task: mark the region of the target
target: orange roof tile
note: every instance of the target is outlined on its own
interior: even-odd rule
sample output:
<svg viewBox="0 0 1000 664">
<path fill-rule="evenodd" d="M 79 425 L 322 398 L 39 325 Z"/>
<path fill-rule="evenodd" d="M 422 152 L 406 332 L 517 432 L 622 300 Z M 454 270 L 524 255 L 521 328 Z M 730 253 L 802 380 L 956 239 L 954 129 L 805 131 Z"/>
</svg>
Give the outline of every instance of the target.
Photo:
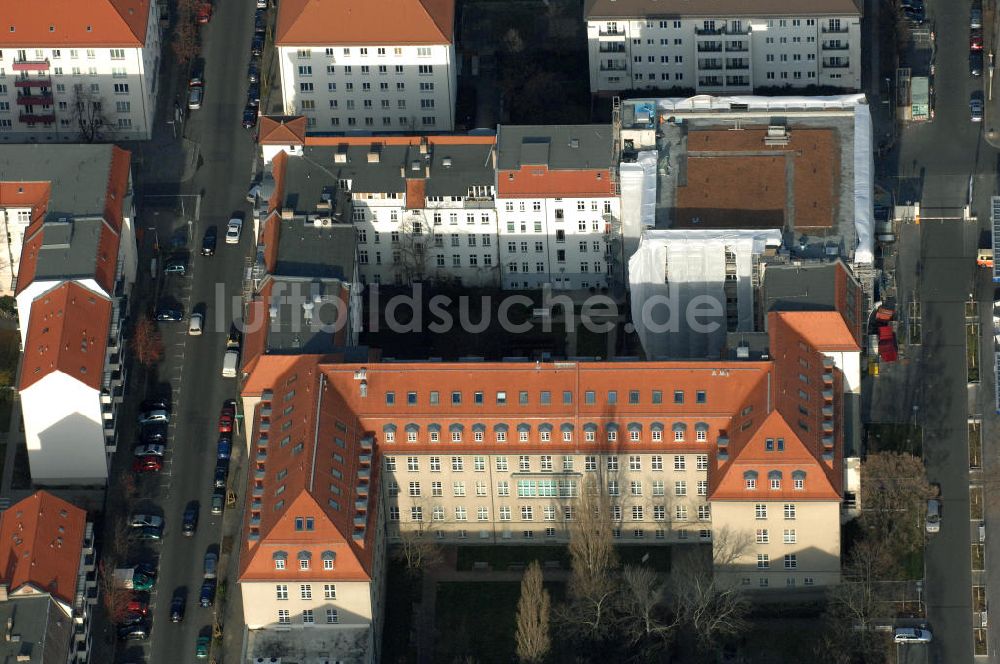
<svg viewBox="0 0 1000 664">
<path fill-rule="evenodd" d="M 455 135 L 429 136 L 425 137 L 400 135 L 363 137 L 359 136 L 331 136 L 307 135 L 305 139 L 305 146 L 310 147 L 337 146 L 341 145 L 354 146 L 369 146 L 374 143 L 385 146 L 418 145 L 426 139 L 429 145 L 493 145 L 496 141 L 495 136 L 477 136 Z"/>
<path fill-rule="evenodd" d="M 420 209 L 426 207 L 425 192 L 426 183 L 424 179 L 416 179 L 408 178 L 406 181 L 406 209 Z"/>
<path fill-rule="evenodd" d="M 546 165 L 525 165 L 517 171 L 511 170 L 499 171 L 497 178 L 497 194 L 498 198 L 533 196 L 560 197 L 569 196 L 611 196 L 614 189 L 608 169 L 550 170 Z"/>
<path fill-rule="evenodd" d="M 282 0 L 278 13 L 275 41 L 277 46 L 309 46 L 367 44 L 394 45 L 425 44 L 450 44 L 453 40 L 455 15 L 455 0 L 381 0 L 377 2 L 344 2 L 336 0 Z"/>
<path fill-rule="evenodd" d="M 35 298 L 31 306 L 22 363 L 19 389 L 25 390 L 49 374 L 58 371 L 74 378 L 94 389 L 100 389 L 105 358 L 111 311 L 111 302 L 74 282 L 67 282 Z"/>
<path fill-rule="evenodd" d="M 79 508 L 45 491 L 40 491 L 12 505 L 0 515 L 0 580 L 8 586 L 8 591 L 13 594 L 28 584 L 43 592 L 47 592 L 60 601 L 71 606 L 75 600 L 82 547 L 86 529 L 86 512 Z"/>
<path fill-rule="evenodd" d="M 833 311 L 781 311 L 769 313 L 769 327 L 776 318 L 796 331 L 809 344 L 814 348 L 821 351 L 860 351 L 860 347 L 854 335 L 839 312 Z"/>
<path fill-rule="evenodd" d="M 150 0 L 89 0 L 82 2 L 75 0 L 46 0 L 43 6 L 32 2 L 4 2 L 3 18 L 0 24 L 0 47 L 9 48 L 56 47 L 61 46 L 144 47 L 150 15 Z"/>
<path fill-rule="evenodd" d="M 262 145 L 304 145 L 306 136 L 306 118 L 302 116 L 263 116 L 261 119 L 258 143 Z"/>
</svg>

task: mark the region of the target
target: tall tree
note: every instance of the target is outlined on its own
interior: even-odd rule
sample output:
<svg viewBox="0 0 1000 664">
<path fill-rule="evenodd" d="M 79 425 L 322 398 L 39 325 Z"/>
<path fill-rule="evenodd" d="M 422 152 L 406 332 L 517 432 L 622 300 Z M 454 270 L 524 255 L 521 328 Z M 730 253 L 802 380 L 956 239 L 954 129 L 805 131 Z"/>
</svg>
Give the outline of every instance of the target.
<svg viewBox="0 0 1000 664">
<path fill-rule="evenodd" d="M 151 367 L 162 359 L 164 351 L 164 346 L 161 335 L 156 325 L 149 316 L 143 316 L 136 324 L 130 344 L 137 360 L 145 367 Z"/>
<path fill-rule="evenodd" d="M 898 561 L 920 548 L 924 540 L 924 516 L 926 508 L 926 500 L 934 494 L 927 479 L 925 467 L 921 459 L 910 454 L 894 452 L 880 452 L 868 456 L 863 463 L 861 471 L 861 524 L 864 530 L 890 546 L 889 559 Z"/>
<path fill-rule="evenodd" d="M 95 93 L 84 91 L 82 84 L 77 84 L 71 110 L 71 121 L 78 129 L 82 142 L 91 143 L 101 138 L 104 132 L 112 131 L 114 128 L 110 121 L 105 108 L 103 99 Z"/>
<path fill-rule="evenodd" d="M 171 45 L 178 63 L 184 65 L 190 62 L 200 54 L 200 35 L 195 22 L 198 0 L 177 0 L 177 14 L 174 34 Z"/>
<path fill-rule="evenodd" d="M 620 618 L 623 631 L 632 646 L 650 654 L 664 646 L 679 623 L 675 614 L 671 619 L 665 610 L 665 604 L 667 584 L 665 579 L 653 569 L 645 566 L 628 565 L 623 568 L 620 601 Z"/>
<path fill-rule="evenodd" d="M 588 477 L 584 483 L 570 525 L 570 539 L 568 548 L 571 561 L 571 574 L 568 586 L 570 602 L 561 616 L 569 627 L 576 627 L 585 637 L 597 639 L 602 637 L 611 626 L 611 611 L 617 587 L 614 576 L 618 566 L 618 557 L 613 545 L 612 526 L 612 506 L 608 495 L 593 477 Z"/>
<path fill-rule="evenodd" d="M 546 657 L 551 647 L 550 628 L 550 613 L 551 601 L 548 591 L 544 589 L 542 571 L 539 563 L 536 559 L 527 568 L 521 581 L 521 592 L 516 613 L 516 652 L 519 660 L 526 664 L 540 664 Z"/>
</svg>

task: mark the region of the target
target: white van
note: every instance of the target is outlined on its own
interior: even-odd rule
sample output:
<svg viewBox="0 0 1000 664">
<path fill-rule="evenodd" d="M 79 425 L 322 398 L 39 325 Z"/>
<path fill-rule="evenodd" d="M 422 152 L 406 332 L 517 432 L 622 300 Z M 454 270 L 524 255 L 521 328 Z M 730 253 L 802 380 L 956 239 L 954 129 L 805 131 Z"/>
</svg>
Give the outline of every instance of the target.
<svg viewBox="0 0 1000 664">
<path fill-rule="evenodd" d="M 236 378 L 239 362 L 239 351 L 234 349 L 230 349 L 225 352 L 223 365 L 221 375 L 227 378 Z"/>
</svg>

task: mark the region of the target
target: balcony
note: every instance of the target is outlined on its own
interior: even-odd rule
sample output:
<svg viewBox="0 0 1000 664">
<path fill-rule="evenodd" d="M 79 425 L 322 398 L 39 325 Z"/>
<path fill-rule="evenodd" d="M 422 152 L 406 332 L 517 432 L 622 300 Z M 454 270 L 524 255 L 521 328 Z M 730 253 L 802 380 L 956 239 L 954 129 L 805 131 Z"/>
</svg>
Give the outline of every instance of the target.
<svg viewBox="0 0 1000 664">
<path fill-rule="evenodd" d="M 625 71 L 627 68 L 624 63 L 606 62 L 602 62 L 600 66 L 600 71 Z"/>
<path fill-rule="evenodd" d="M 823 34 L 844 34 L 848 33 L 848 26 L 825 26 L 820 29 Z"/>
<path fill-rule="evenodd" d="M 30 124 L 51 124 L 55 122 L 56 117 L 54 113 L 41 114 L 33 113 L 20 113 L 19 118 L 20 122 Z"/>
<path fill-rule="evenodd" d="M 723 47 L 721 42 L 706 42 L 697 44 L 697 52 L 722 52 Z"/>
<path fill-rule="evenodd" d="M 716 76 L 708 76 L 706 77 L 700 77 L 698 84 L 700 88 L 715 87 L 723 87 L 723 83 L 721 78 Z"/>
<path fill-rule="evenodd" d="M 599 52 L 604 53 L 625 53 L 625 47 L 624 43 L 618 42 L 604 42 L 599 47 Z"/>
<path fill-rule="evenodd" d="M 726 33 L 723 28 L 702 28 L 696 28 L 695 31 L 696 36 L 720 36 Z"/>
<path fill-rule="evenodd" d="M 745 43 L 739 42 L 729 42 L 726 46 L 726 53 L 743 52 L 749 52 L 749 47 Z"/>
<path fill-rule="evenodd" d="M 823 68 L 832 68 L 836 69 L 841 68 L 849 68 L 850 64 L 849 59 L 831 58 L 828 59 L 824 58 L 822 64 Z"/>
<path fill-rule="evenodd" d="M 13 71 L 47 71 L 50 65 L 48 60 L 15 60 L 12 66 Z"/>
<path fill-rule="evenodd" d="M 49 106 L 53 106 L 53 96 L 50 94 L 41 94 L 37 95 L 27 94 L 19 94 L 16 98 L 16 103 L 23 106 L 32 105 Z"/>
<path fill-rule="evenodd" d="M 750 88 L 750 83 L 749 78 L 744 76 L 726 76 L 726 86 L 732 88 Z"/>
<path fill-rule="evenodd" d="M 14 83 L 15 87 L 21 88 L 32 87 L 37 87 L 52 88 L 52 79 L 49 77 L 20 77 L 15 79 Z"/>
<path fill-rule="evenodd" d="M 618 27 L 612 28 L 608 28 L 606 27 L 599 30 L 599 37 L 624 38 L 625 34 L 624 28 Z"/>
<path fill-rule="evenodd" d="M 485 197 L 468 197 L 464 199 L 463 207 L 466 209 L 493 209 L 495 205 L 493 198 L 489 196 Z"/>
<path fill-rule="evenodd" d="M 714 60 L 705 61 L 699 62 L 698 70 L 707 71 L 722 70 L 723 68 L 721 61 Z"/>
<path fill-rule="evenodd" d="M 839 41 L 827 42 L 823 41 L 822 44 L 822 50 L 849 50 L 850 46 L 846 44 Z"/>
<path fill-rule="evenodd" d="M 725 64 L 727 70 L 749 70 L 749 62 L 741 59 L 742 60 L 727 60 L 726 65 Z"/>
</svg>

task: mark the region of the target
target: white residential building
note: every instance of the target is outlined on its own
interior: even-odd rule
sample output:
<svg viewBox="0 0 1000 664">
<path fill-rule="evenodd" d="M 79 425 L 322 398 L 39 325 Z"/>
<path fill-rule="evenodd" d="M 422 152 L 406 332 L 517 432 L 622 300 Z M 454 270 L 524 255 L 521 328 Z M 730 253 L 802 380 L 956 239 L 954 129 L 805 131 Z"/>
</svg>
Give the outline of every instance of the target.
<svg viewBox="0 0 1000 664">
<path fill-rule="evenodd" d="M 278 55 L 284 113 L 305 115 L 309 130 L 334 133 L 377 132 L 452 131 L 454 124 L 457 78 L 454 32 L 455 1 L 407 0 L 388 6 L 378 3 L 283 3 L 279 6 L 275 39 Z"/>
<path fill-rule="evenodd" d="M 539 288 L 547 284 L 558 290 L 610 287 L 620 266 L 620 198 L 616 189 L 612 129 L 605 125 L 502 126 L 497 137 L 497 209 L 503 289 Z"/>
<path fill-rule="evenodd" d="M 56 0 L 43 4 L 11 3 L 4 8 L 4 30 L 0 31 L 0 142 L 91 142 L 95 140 L 144 140 L 150 138 L 156 105 L 156 86 L 161 44 L 156 3 L 149 0 L 93 0 L 83 3 Z"/>
<path fill-rule="evenodd" d="M 591 92 L 595 94 L 647 89 L 693 89 L 700 93 L 733 94 L 768 88 L 827 86 L 853 92 L 861 88 L 861 9 L 854 0 L 820 0 L 809 3 L 789 3 L 785 13 L 774 12 L 755 3 L 724 0 L 707 6 L 685 0 L 588 0 L 584 9 L 587 26 Z"/>
<path fill-rule="evenodd" d="M 18 149 L 65 157 L 65 162 L 53 174 L 61 177 L 45 183 L 49 189 L 24 233 L 15 289 L 23 349 L 19 386 L 32 481 L 36 484 L 103 484 L 107 479 L 108 457 L 117 447 L 117 407 L 124 397 L 124 353 L 121 330 L 129 293 L 135 280 L 136 262 L 129 153 L 114 146 L 24 146 Z M 73 178 L 66 177 L 65 169 L 73 169 Z"/>
</svg>

